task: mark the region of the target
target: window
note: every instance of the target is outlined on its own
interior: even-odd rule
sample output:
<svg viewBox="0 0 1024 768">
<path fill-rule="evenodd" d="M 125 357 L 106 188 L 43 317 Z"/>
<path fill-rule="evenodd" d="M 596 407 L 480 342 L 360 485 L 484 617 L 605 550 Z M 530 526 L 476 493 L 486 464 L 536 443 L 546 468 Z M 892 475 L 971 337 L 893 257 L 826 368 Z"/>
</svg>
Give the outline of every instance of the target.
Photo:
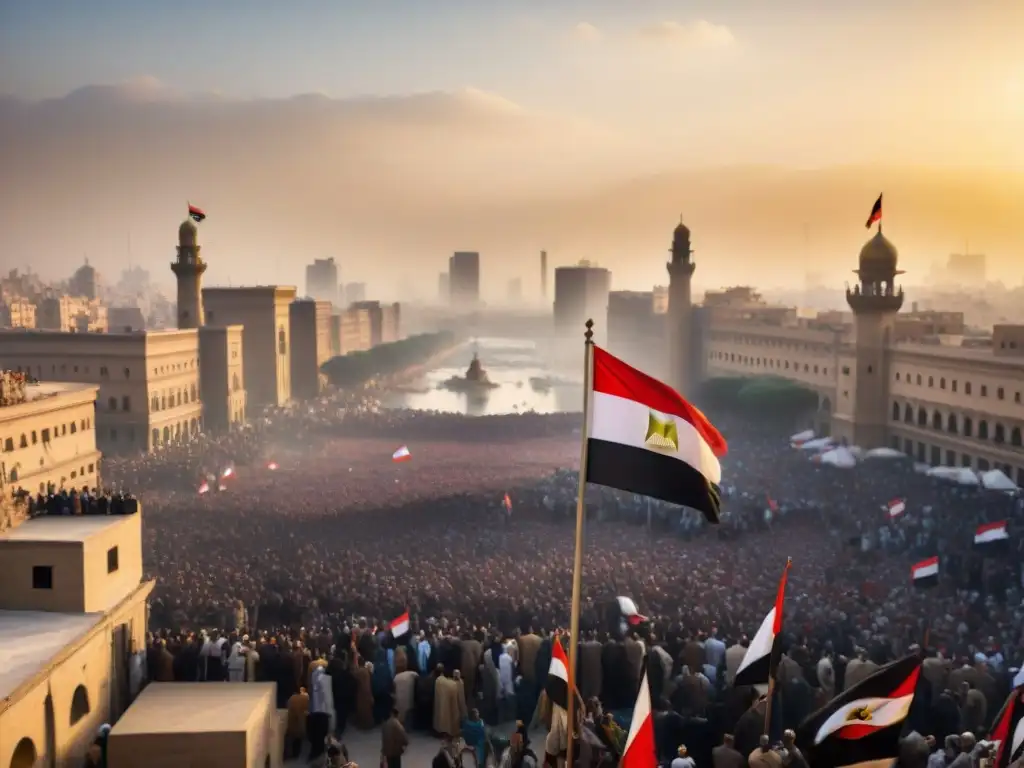
<svg viewBox="0 0 1024 768">
<path fill-rule="evenodd" d="M 90 463 L 88 466 L 88 471 L 90 474 L 94 472 L 95 468 L 94 464 Z"/>
<path fill-rule="evenodd" d="M 958 381 L 956 380 L 952 380 L 951 384 L 951 388 L 952 392 L 956 393 L 958 389 Z"/>
<path fill-rule="evenodd" d="M 117 411 L 117 401 L 116 397 L 110 397 L 108 400 L 108 410 L 113 411 Z"/>
<path fill-rule="evenodd" d="M 48 565 L 42 566 L 33 566 L 32 573 L 32 589 L 49 590 L 53 588 L 53 567 Z"/>
<path fill-rule="evenodd" d="M 917 415 L 917 425 L 922 427 L 926 427 L 928 423 L 928 417 L 926 412 L 924 408 L 919 408 Z"/>
<path fill-rule="evenodd" d="M 941 432 L 943 424 L 943 420 L 941 415 L 938 411 L 934 411 L 932 417 L 932 428 Z"/>
<path fill-rule="evenodd" d="M 842 370 L 843 375 L 849 375 L 850 373 L 850 369 L 848 366 L 844 366 L 843 365 Z"/>
<path fill-rule="evenodd" d="M 20 435 L 19 447 L 23 449 L 28 447 L 28 443 L 26 435 L 24 433 Z"/>
<path fill-rule="evenodd" d="M 74 692 L 71 705 L 70 720 L 70 725 L 74 726 L 90 713 L 90 704 L 87 690 L 84 685 L 79 685 Z"/>
<path fill-rule="evenodd" d="M 947 419 L 947 432 L 954 434 L 956 434 L 958 430 L 957 420 L 955 414 L 950 413 Z M 950 466 L 954 466 L 951 463 Z"/>
<path fill-rule="evenodd" d="M 944 377 L 940 378 L 939 383 L 940 389 L 946 389 L 946 381 Z"/>
<path fill-rule="evenodd" d="M 77 430 L 77 423 L 73 421 L 70 425 L 70 430 L 71 434 L 76 434 Z"/>
<path fill-rule="evenodd" d="M 45 444 L 50 442 L 51 436 L 50 429 L 46 428 L 41 431 L 42 442 Z"/>
<path fill-rule="evenodd" d="M 873 367 L 870 365 L 868 365 L 867 368 L 867 373 L 869 374 L 873 373 Z"/>
<path fill-rule="evenodd" d="M 287 344 L 286 333 L 283 327 L 280 327 L 278 333 L 278 352 L 281 356 L 287 354 Z"/>
<path fill-rule="evenodd" d="M 33 430 L 31 433 L 31 441 L 33 445 L 34 445 L 38 443 L 38 437 L 37 432 Z"/>
<path fill-rule="evenodd" d="M 124 377 L 125 379 L 129 379 L 131 374 L 130 368 L 129 367 L 125 367 L 123 371 Z"/>
<path fill-rule="evenodd" d="M 131 409 L 130 396 L 122 396 L 122 410 L 126 412 L 130 411 Z"/>
<path fill-rule="evenodd" d="M 912 424 L 914 420 L 913 409 L 908 403 L 905 407 L 904 416 L 904 423 Z"/>
<path fill-rule="evenodd" d="M 119 554 L 118 547 L 115 546 L 108 549 L 107 556 L 107 568 L 108 574 L 116 572 L 119 568 Z"/>
<path fill-rule="evenodd" d="M 962 424 L 962 432 L 963 436 L 968 438 L 973 436 L 973 424 L 972 420 L 968 417 L 964 417 Z"/>
<path fill-rule="evenodd" d="M 894 402 L 892 408 L 892 421 L 899 421 L 900 417 L 900 408 L 898 403 Z"/>
<path fill-rule="evenodd" d="M 108 368 L 105 366 L 101 366 L 100 369 L 100 374 L 102 378 L 107 378 L 109 375 Z"/>
<path fill-rule="evenodd" d="M 900 373 L 898 372 L 897 371 L 895 375 L 895 379 L 898 383 L 900 380 Z"/>
<path fill-rule="evenodd" d="M 1000 444 L 1005 443 L 1005 427 L 1001 424 L 994 425 L 993 441 Z"/>
<path fill-rule="evenodd" d="M 919 373 L 916 377 L 916 384 L 920 386 L 922 383 L 922 378 L 920 374 Z"/>
<path fill-rule="evenodd" d="M 967 396 L 972 394 L 972 386 L 970 382 L 965 382 L 964 392 Z"/>
<path fill-rule="evenodd" d="M 928 386 L 933 388 L 934 384 L 934 379 L 931 375 L 928 378 Z"/>
<path fill-rule="evenodd" d="M 988 396 L 988 392 L 987 385 L 982 385 L 981 388 L 980 393 L 981 397 L 986 397 Z"/>
<path fill-rule="evenodd" d="M 1014 427 L 1011 431 L 1010 442 L 1013 447 L 1021 447 L 1022 443 L 1022 438 L 1021 429 L 1018 427 Z"/>
<path fill-rule="evenodd" d="M 1004 399 L 1005 395 L 1004 388 L 1000 387 L 998 388 L 997 389 L 997 399 L 1002 400 Z"/>
<path fill-rule="evenodd" d="M 978 435 L 978 439 L 985 440 L 989 439 L 989 434 L 988 423 L 984 420 L 979 421 L 977 433 Z"/>
<path fill-rule="evenodd" d="M 6 438 L 4 442 L 4 451 L 9 452 L 14 451 L 14 443 L 13 438 Z"/>
</svg>

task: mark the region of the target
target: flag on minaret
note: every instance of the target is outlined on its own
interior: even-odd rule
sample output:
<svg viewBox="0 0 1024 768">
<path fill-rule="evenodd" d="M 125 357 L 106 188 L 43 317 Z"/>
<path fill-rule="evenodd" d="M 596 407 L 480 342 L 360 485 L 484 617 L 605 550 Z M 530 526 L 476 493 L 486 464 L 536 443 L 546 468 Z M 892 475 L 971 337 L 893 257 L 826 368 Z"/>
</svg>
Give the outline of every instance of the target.
<svg viewBox="0 0 1024 768">
<path fill-rule="evenodd" d="M 200 208 L 189 203 L 188 208 L 189 215 L 195 222 L 200 223 L 206 218 L 206 213 Z"/>
<path fill-rule="evenodd" d="M 872 207 L 871 212 L 866 222 L 865 227 L 870 228 L 874 223 L 879 222 L 882 218 L 882 195 L 881 192 L 876 201 Z"/>
</svg>

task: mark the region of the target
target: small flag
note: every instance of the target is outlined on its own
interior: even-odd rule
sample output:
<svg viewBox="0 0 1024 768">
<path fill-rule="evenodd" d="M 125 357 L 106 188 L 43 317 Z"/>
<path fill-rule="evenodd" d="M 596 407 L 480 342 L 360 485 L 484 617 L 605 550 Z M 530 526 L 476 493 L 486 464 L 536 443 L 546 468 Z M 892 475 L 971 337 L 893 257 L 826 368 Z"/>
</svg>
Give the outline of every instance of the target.
<svg viewBox="0 0 1024 768">
<path fill-rule="evenodd" d="M 411 454 L 407 446 L 403 445 L 393 453 L 393 462 L 399 462 L 411 460 Z"/>
<path fill-rule="evenodd" d="M 510 513 L 512 512 L 512 502 L 510 497 L 508 493 L 506 492 L 503 499 L 503 504 L 507 512 Z"/>
<path fill-rule="evenodd" d="M 1006 768 L 1024 756 L 1024 685 L 1020 685 L 1012 691 L 1003 707 L 995 719 L 988 738 L 993 744 L 996 752 L 992 768 Z"/>
<path fill-rule="evenodd" d="M 270 471 L 276 471 L 279 467 L 279 465 L 275 462 L 272 461 L 267 464 L 267 469 Z"/>
<path fill-rule="evenodd" d="M 1006 520 L 981 525 L 977 528 L 974 538 L 974 545 L 981 547 L 994 547 L 998 545 L 1007 543 L 1009 539 L 1009 535 L 1007 529 L 1007 522 Z"/>
<path fill-rule="evenodd" d="M 399 638 L 409 633 L 410 629 L 410 621 L 409 612 L 407 611 L 390 622 L 390 632 L 394 638 Z"/>
<path fill-rule="evenodd" d="M 632 716 L 632 719 L 623 754 L 619 764 L 620 768 L 657 768 L 658 764 L 656 750 L 655 734 L 652 715 L 652 706 L 646 664 L 643 673 Z"/>
<path fill-rule="evenodd" d="M 218 487 L 218 492 L 223 492 L 227 490 L 227 486 L 222 484 L 221 483 Z"/>
<path fill-rule="evenodd" d="M 888 515 L 891 520 L 899 517 L 906 511 L 906 499 L 893 499 L 888 503 L 887 508 Z"/>
<path fill-rule="evenodd" d="M 568 660 L 559 638 L 556 636 L 552 641 L 552 656 L 545 685 L 545 690 L 551 703 L 564 709 L 568 708 L 569 685 L 568 678 Z"/>
<path fill-rule="evenodd" d="M 224 469 L 221 475 L 222 479 L 225 479 L 234 476 L 234 468 L 229 467 Z"/>
<path fill-rule="evenodd" d="M 864 227 L 869 228 L 875 223 L 880 221 L 882 217 L 882 195 L 881 192 L 876 201 L 872 207 L 871 212 Z"/>
<path fill-rule="evenodd" d="M 734 682 L 736 686 L 767 684 L 773 676 L 772 661 L 778 656 L 774 652 L 782 627 L 785 594 L 791 562 L 788 560 L 779 583 L 775 605 L 766 616 L 748 647 L 737 670 Z"/>
<path fill-rule="evenodd" d="M 210 490 L 210 485 L 205 481 L 198 487 L 198 494 L 201 495 L 208 493 Z"/>
<path fill-rule="evenodd" d="M 203 221 L 206 217 L 206 213 L 199 207 L 189 204 L 188 209 L 189 216 L 196 222 L 199 223 Z"/>
<path fill-rule="evenodd" d="M 625 596 L 620 596 L 615 599 L 619 610 L 620 618 L 632 627 L 637 627 L 647 622 L 648 618 L 644 615 L 640 614 L 636 605 L 632 598 Z"/>
<path fill-rule="evenodd" d="M 912 580 L 913 586 L 921 588 L 933 587 L 937 585 L 939 573 L 939 558 L 936 556 L 919 562 L 912 567 Z"/>
<path fill-rule="evenodd" d="M 773 514 L 779 510 L 779 506 L 777 502 L 768 495 L 766 493 L 767 504 L 768 502 L 768 507 Z"/>
</svg>

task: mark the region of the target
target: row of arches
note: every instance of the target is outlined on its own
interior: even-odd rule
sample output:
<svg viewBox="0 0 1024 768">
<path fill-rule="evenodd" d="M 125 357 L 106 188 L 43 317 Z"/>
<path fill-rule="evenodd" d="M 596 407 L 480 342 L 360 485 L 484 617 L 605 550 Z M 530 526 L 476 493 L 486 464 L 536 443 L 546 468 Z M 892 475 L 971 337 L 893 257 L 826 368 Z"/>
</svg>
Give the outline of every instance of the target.
<svg viewBox="0 0 1024 768">
<path fill-rule="evenodd" d="M 154 393 L 151 398 L 150 407 L 150 412 L 156 412 L 199 401 L 197 384 L 193 382 L 189 388 L 181 388 L 174 391 L 170 391 L 159 394 Z"/>
<path fill-rule="evenodd" d="M 929 428 L 949 434 L 986 441 L 990 440 L 997 444 L 1008 444 L 1012 447 L 1018 448 L 1024 446 L 1024 436 L 1019 426 L 1008 427 L 998 422 L 990 422 L 986 419 L 978 419 L 976 423 L 970 416 L 950 412 L 944 416 L 938 409 L 929 410 L 922 406 L 915 407 L 911 404 L 894 401 L 892 405 L 892 421 L 916 426 L 922 428 Z"/>
<path fill-rule="evenodd" d="M 29 737 L 23 737 L 17 744 L 14 750 L 10 764 L 10 768 L 36 768 L 40 755 L 35 742 Z M 90 714 L 91 706 L 88 690 L 84 685 L 80 684 L 75 689 L 72 698 L 68 720 L 69 727 L 73 728 Z M 47 740 L 46 751 L 52 753 L 56 750 L 55 718 L 52 697 L 47 696 L 45 704 L 46 714 Z"/>
<path fill-rule="evenodd" d="M 201 424 L 197 418 L 193 418 L 188 421 L 184 421 L 171 425 L 164 426 L 162 430 L 159 428 L 153 427 L 151 434 L 151 441 L 153 447 L 181 441 L 190 437 L 198 435 L 201 429 Z"/>
</svg>

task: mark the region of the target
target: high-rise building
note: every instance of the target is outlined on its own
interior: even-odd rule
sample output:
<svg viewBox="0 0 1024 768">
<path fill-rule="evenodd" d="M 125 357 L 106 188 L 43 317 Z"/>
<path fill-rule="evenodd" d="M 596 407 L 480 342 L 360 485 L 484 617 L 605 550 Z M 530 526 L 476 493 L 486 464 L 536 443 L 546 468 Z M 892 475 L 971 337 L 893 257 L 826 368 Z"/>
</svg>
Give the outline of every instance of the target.
<svg viewBox="0 0 1024 768">
<path fill-rule="evenodd" d="M 316 300 L 337 303 L 339 296 L 338 268 L 333 257 L 325 259 L 317 259 L 306 267 L 306 295 Z"/>
<path fill-rule="evenodd" d="M 449 259 L 449 298 L 452 305 L 464 307 L 474 307 L 479 303 L 480 293 L 480 256 L 478 252 L 455 252 Z"/>
<path fill-rule="evenodd" d="M 587 319 L 593 319 L 595 336 L 599 340 L 607 337 L 608 300 L 611 280 L 611 271 L 584 261 L 574 266 L 559 267 L 555 269 L 553 310 L 555 331 L 560 337 L 583 332 L 583 326 Z"/>
<path fill-rule="evenodd" d="M 367 287 L 365 282 L 352 282 L 344 285 L 343 295 L 346 306 L 358 302 L 366 301 Z"/>
</svg>

